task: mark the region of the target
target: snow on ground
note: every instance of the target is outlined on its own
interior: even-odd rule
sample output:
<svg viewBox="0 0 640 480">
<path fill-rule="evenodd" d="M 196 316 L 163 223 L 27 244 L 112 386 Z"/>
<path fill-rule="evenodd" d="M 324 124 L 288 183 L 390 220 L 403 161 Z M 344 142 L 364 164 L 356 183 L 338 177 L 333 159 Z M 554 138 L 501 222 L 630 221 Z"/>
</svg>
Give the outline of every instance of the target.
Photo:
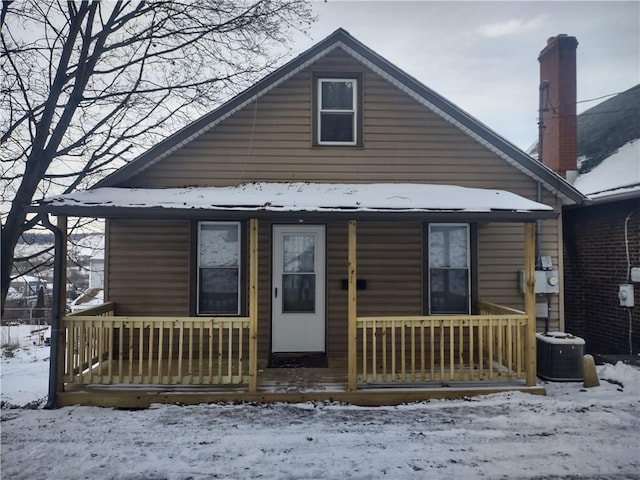
<svg viewBox="0 0 640 480">
<path fill-rule="evenodd" d="M 41 400 L 47 395 L 50 347 L 44 346 L 43 340 L 51 336 L 50 327 L 45 325 L 14 325 L 0 327 L 0 350 L 2 350 L 2 357 L 0 365 L 0 400 L 3 405 L 24 405 Z M 6 350 L 9 345 L 12 353 L 7 355 Z"/>
<path fill-rule="evenodd" d="M 549 395 L 545 397 L 514 392 L 452 401 L 431 401 L 391 407 L 368 408 L 329 403 L 279 404 L 220 404 L 189 406 L 157 405 L 142 411 L 73 406 L 56 410 L 3 408 L 1 414 L 2 479 L 248 479 L 475 479 L 640 479 L 640 369 L 620 363 L 598 367 L 601 386 L 584 390 L 581 383 L 544 383 Z M 32 362 L 32 347 L 14 359 L 2 359 L 2 398 L 24 398 L 9 389 L 27 387 L 4 380 L 26 364 L 46 365 L 46 361 Z M 46 394 L 46 373 L 41 387 L 27 381 L 35 396 Z"/>
</svg>

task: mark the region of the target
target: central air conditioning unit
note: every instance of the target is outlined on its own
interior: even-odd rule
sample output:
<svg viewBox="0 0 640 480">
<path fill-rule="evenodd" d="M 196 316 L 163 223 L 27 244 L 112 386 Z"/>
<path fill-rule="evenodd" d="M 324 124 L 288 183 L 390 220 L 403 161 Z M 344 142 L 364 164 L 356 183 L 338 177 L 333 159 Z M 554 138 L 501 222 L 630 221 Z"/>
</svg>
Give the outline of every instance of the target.
<svg viewBox="0 0 640 480">
<path fill-rule="evenodd" d="M 583 381 L 583 362 L 585 341 L 581 338 L 562 332 L 536 333 L 537 347 L 537 375 L 542 379 L 554 381 Z"/>
</svg>

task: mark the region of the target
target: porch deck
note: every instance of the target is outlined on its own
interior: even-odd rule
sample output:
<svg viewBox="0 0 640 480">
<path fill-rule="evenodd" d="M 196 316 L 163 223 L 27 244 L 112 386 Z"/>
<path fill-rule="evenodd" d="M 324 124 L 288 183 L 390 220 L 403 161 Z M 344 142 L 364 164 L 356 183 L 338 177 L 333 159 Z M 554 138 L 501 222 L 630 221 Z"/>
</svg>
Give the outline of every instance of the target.
<svg viewBox="0 0 640 480">
<path fill-rule="evenodd" d="M 332 362 L 328 368 L 265 368 L 258 371 L 257 390 L 251 394 L 244 385 L 196 385 L 108 384 L 69 384 L 58 396 L 59 405 L 64 406 L 79 404 L 112 407 L 145 408 L 154 403 L 166 403 L 193 404 L 217 402 L 325 402 L 342 402 L 366 406 L 390 405 L 435 399 L 448 399 L 510 391 L 520 391 L 544 395 L 545 389 L 539 386 L 528 387 L 523 380 L 454 381 L 450 382 L 431 381 L 408 383 L 389 382 L 358 384 L 358 391 L 349 391 L 345 359 Z"/>
</svg>

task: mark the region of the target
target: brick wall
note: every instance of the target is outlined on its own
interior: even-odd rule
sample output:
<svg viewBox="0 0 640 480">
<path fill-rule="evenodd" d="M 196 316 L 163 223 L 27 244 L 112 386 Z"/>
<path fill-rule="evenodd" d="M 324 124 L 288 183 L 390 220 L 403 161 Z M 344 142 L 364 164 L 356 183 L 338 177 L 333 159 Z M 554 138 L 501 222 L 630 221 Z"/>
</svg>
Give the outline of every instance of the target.
<svg viewBox="0 0 640 480">
<path fill-rule="evenodd" d="M 634 283 L 635 307 L 628 309 L 620 306 L 617 295 L 619 283 L 627 283 L 627 263 L 625 247 L 624 226 L 626 217 L 635 210 L 628 223 L 628 237 L 631 266 L 640 267 L 640 201 L 635 199 L 573 209 L 568 209 L 563 212 L 564 244 L 564 274 L 566 330 L 585 339 L 587 352 L 594 354 L 629 354 L 629 312 L 632 320 L 632 354 L 640 354 L 640 283 Z"/>
</svg>

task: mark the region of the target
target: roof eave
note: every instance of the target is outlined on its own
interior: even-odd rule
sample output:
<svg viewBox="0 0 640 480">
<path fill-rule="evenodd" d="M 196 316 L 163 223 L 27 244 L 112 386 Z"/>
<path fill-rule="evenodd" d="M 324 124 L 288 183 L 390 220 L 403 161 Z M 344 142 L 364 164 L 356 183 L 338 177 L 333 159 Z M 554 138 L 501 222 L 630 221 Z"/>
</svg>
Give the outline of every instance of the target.
<svg viewBox="0 0 640 480">
<path fill-rule="evenodd" d="M 608 195 L 603 195 L 595 197 L 586 197 L 586 199 L 583 203 L 569 206 L 570 208 L 587 207 L 595 205 L 599 205 L 607 203 L 636 199 L 640 200 L 640 190 L 634 190 L 621 193 L 612 193 Z"/>
<path fill-rule="evenodd" d="M 264 220 L 292 220 L 301 221 L 358 220 L 399 221 L 440 222 L 454 220 L 458 222 L 531 222 L 541 219 L 558 218 L 558 213 L 552 210 L 531 210 L 527 211 L 497 210 L 479 212 L 459 210 L 397 210 L 387 209 L 371 210 L 343 209 L 278 211 L 262 209 L 201 209 L 197 208 L 125 207 L 62 205 L 41 204 L 31 207 L 30 211 L 36 213 L 45 213 L 53 215 L 101 218 L 188 220 L 246 219 L 253 218 Z"/>
</svg>

